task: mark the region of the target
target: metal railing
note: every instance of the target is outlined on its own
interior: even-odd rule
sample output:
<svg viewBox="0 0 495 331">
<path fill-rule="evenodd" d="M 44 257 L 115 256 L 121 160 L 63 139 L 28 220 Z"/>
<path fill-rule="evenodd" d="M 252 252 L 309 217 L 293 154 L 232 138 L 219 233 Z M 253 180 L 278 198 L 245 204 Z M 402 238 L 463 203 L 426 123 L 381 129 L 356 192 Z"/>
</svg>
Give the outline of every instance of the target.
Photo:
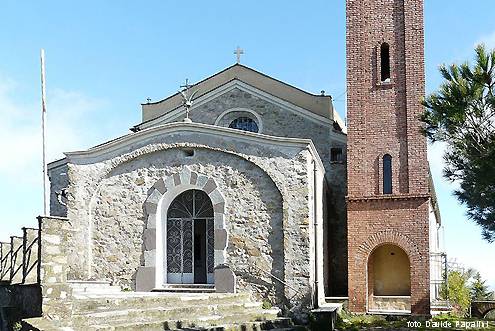
<svg viewBox="0 0 495 331">
<path fill-rule="evenodd" d="M 17 266 L 18 262 L 18 258 L 19 252 L 23 252 L 20 250 L 22 249 L 22 245 L 21 245 L 16 248 L 15 243 L 16 239 L 23 239 L 23 237 L 15 236 L 11 236 L 11 255 L 10 253 L 11 262 L 10 267 L 11 265 L 10 272 L 10 283 L 14 282 L 14 278 L 22 267 L 22 263 Z"/>
<path fill-rule="evenodd" d="M 10 279 L 10 261 L 11 263 L 10 254 L 11 254 L 10 243 L 6 242 L 0 242 L 0 281 L 4 280 L 7 275 Z"/>
<path fill-rule="evenodd" d="M 41 230 L 33 228 L 27 228 L 23 227 L 23 264 L 22 283 L 26 282 L 28 277 L 36 266 L 36 283 L 40 284 L 41 280 L 40 278 L 41 274 L 41 262 L 40 264 L 41 256 Z M 28 230 L 36 231 L 36 236 L 30 240 L 28 236 Z M 36 248 L 34 261 L 32 261 L 33 253 L 34 248 L 35 250 Z"/>
<path fill-rule="evenodd" d="M 23 236 L 10 236 L 10 242 L 0 242 L 0 282 L 11 284 L 26 284 L 41 283 L 41 264 L 40 260 L 41 254 L 41 229 L 29 228 L 23 227 Z"/>
</svg>

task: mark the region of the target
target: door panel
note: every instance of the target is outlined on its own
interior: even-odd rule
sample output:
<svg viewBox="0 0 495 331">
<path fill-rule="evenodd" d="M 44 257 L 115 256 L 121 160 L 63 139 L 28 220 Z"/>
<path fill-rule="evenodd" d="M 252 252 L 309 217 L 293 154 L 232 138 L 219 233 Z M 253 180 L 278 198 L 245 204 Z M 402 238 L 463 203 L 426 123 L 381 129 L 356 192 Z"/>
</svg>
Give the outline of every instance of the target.
<svg viewBox="0 0 495 331">
<path fill-rule="evenodd" d="M 206 261 L 206 220 L 202 219 L 196 219 L 194 223 L 194 283 L 199 284 L 205 284 L 207 281 L 206 268 L 207 270 Z"/>
</svg>

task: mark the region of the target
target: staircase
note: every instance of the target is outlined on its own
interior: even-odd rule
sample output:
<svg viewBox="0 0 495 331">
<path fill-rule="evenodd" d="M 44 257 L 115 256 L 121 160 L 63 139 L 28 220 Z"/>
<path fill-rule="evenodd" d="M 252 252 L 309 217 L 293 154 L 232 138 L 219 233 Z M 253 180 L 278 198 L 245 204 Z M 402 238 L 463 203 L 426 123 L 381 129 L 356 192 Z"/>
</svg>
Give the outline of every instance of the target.
<svg viewBox="0 0 495 331">
<path fill-rule="evenodd" d="M 119 292 L 116 288 L 102 282 L 93 285 L 80 283 L 70 285 L 73 289 L 72 300 L 72 316 L 69 320 L 53 321 L 47 317 L 24 320 L 35 330 L 72 330 L 76 331 L 97 330 L 113 331 L 136 330 L 190 330 L 224 331 L 273 330 L 301 330 L 301 328 L 294 327 L 290 319 L 277 316 L 281 313 L 278 308 L 272 309 L 262 309 L 261 302 L 253 302 L 248 293 L 230 294 L 208 293 L 176 293 L 136 292 Z"/>
</svg>

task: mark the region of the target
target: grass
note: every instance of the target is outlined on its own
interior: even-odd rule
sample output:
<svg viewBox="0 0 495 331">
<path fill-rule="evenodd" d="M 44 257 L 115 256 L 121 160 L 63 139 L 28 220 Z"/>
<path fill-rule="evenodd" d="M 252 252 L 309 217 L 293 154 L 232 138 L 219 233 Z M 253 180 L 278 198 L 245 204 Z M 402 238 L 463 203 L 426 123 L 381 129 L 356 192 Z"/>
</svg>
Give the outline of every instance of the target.
<svg viewBox="0 0 495 331">
<path fill-rule="evenodd" d="M 430 328 L 426 326 L 426 321 L 409 317 L 397 316 L 366 315 L 356 314 L 352 314 L 346 311 L 342 311 L 338 318 L 336 326 L 336 330 L 348 330 L 352 331 L 371 330 L 429 330 L 433 331 L 456 330 L 464 330 L 467 328 L 455 328 L 456 322 L 460 321 L 469 322 L 474 322 L 478 321 L 487 322 L 487 320 L 464 318 L 447 314 L 436 316 L 429 320 L 430 324 Z M 488 328 L 484 328 L 481 330 L 495 330 L 495 321 L 488 321 L 489 325 Z M 433 326 L 430 322 L 443 322 L 440 327 L 439 325 Z M 444 327 L 449 321 L 453 327 Z M 410 323 L 415 321 L 416 322 L 415 326 Z M 475 330 L 477 328 L 471 328 L 471 330 Z"/>
</svg>

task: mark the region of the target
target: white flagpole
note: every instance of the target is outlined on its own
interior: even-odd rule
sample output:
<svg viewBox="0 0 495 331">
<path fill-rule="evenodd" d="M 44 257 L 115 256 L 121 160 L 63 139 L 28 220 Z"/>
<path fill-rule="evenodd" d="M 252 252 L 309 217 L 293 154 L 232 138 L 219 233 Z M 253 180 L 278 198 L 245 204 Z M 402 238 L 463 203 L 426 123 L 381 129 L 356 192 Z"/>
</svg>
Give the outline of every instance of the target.
<svg viewBox="0 0 495 331">
<path fill-rule="evenodd" d="M 42 149 L 43 157 L 42 155 L 43 163 L 43 198 L 44 216 L 48 215 L 49 211 L 49 196 L 48 179 L 48 175 L 46 159 L 46 151 L 45 134 L 46 112 L 46 101 L 45 78 L 45 54 L 44 49 L 41 49 L 41 79 L 42 101 Z"/>
</svg>

